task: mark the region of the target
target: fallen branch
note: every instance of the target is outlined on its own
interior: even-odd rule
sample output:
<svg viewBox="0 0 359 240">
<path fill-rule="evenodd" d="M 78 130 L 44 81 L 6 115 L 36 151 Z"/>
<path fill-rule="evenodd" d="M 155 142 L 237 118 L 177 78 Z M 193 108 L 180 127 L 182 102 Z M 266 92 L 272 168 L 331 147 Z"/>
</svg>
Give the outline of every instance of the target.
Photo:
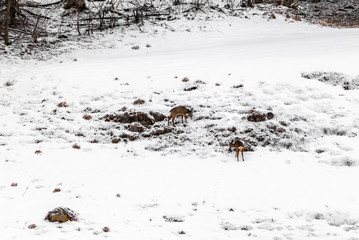
<svg viewBox="0 0 359 240">
<path fill-rule="evenodd" d="M 56 5 L 61 3 L 65 1 L 66 0 L 59 0 L 59 1 L 51 3 L 45 4 L 30 3 L 26 3 L 19 6 L 26 7 L 33 7 L 31 8 L 46 7 Z"/>
</svg>

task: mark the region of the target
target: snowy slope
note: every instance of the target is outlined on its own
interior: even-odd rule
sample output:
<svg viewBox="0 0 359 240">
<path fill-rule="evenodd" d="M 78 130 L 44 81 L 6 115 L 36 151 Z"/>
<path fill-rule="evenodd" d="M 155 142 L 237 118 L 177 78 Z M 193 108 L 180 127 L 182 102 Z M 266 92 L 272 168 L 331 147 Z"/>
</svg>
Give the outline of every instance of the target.
<svg viewBox="0 0 359 240">
<path fill-rule="evenodd" d="M 315 80 L 302 78 L 301 72 L 331 71 L 358 76 L 359 29 L 329 29 L 298 22 L 289 23 L 280 18 L 268 21 L 260 16 L 249 14 L 250 19 L 231 18 L 193 22 L 179 21 L 170 23 L 178 31 L 172 32 L 158 26 L 147 27 L 143 33 L 136 31 L 109 34 L 99 41 L 112 49 L 80 50 L 43 62 L 15 60 L 11 62 L 0 62 L 0 201 L 5 217 L 0 220 L 1 239 L 84 239 L 89 237 L 113 239 L 176 239 L 180 238 L 195 239 L 303 239 L 311 237 L 323 239 L 355 239 L 359 234 L 359 194 L 356 190 L 359 174 L 357 166 L 359 162 L 357 146 L 359 130 L 358 90 L 345 91 L 339 86 L 334 87 Z M 194 118 L 185 125 L 179 124 L 173 129 L 183 131 L 178 136 L 174 133 L 126 143 L 111 144 L 112 137 L 127 131 L 113 123 L 106 123 L 101 119 L 105 114 L 116 113 L 124 106 L 131 110 L 148 112 L 155 111 L 165 114 L 175 105 L 191 105 L 195 110 Z M 223 143 L 251 128 L 255 135 L 268 132 L 267 125 L 278 125 L 282 121 L 286 122 L 285 132 L 273 136 L 279 144 L 263 147 L 259 143 L 254 152 L 245 152 L 246 161 L 238 163 Z M 69 207 L 79 213 L 79 221 L 56 224 L 43 221 L 47 211 L 59 206 Z M 246 113 L 253 108 L 262 111 L 272 111 L 276 117 L 263 123 L 253 123 L 246 120 Z M 138 97 L 146 101 L 145 105 L 132 105 Z M 91 107 L 91 120 L 82 119 Z M 184 87 L 199 87 L 192 91 L 183 91 Z M 225 130 L 232 127 L 237 127 L 236 134 Z M 68 108 L 57 107 L 60 102 L 66 102 Z M 106 225 L 111 229 L 107 234 L 101 230 Z M 37 224 L 36 229 L 28 229 L 29 224 Z M 191 80 L 185 83 L 180 80 L 186 76 Z M 71 148 L 76 142 L 82 149 Z M 55 187 L 61 188 L 61 192 L 53 193 Z M 162 127 L 168 125 L 165 121 L 158 124 Z M 242 89 L 232 87 L 243 83 Z M 42 154 L 33 154 L 37 150 L 41 150 Z"/>
</svg>

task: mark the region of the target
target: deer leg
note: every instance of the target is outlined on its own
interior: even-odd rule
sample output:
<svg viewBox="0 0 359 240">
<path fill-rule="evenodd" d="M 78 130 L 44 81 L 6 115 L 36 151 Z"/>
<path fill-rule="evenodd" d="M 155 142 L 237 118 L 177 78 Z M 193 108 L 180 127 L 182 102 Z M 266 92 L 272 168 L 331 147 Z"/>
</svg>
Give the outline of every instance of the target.
<svg viewBox="0 0 359 240">
<path fill-rule="evenodd" d="M 175 117 L 173 117 L 172 120 L 173 126 L 175 126 Z"/>
<path fill-rule="evenodd" d="M 244 162 L 244 156 L 243 151 L 244 153 L 244 147 L 240 147 L 241 155 L 242 155 L 242 159 Z"/>
<path fill-rule="evenodd" d="M 168 118 L 168 126 L 171 118 L 171 117 L 170 115 Z"/>
<path fill-rule="evenodd" d="M 185 122 L 188 123 L 187 118 L 188 118 L 186 114 L 185 116 Z"/>
<path fill-rule="evenodd" d="M 239 160 L 239 150 L 240 149 L 236 148 L 236 156 L 238 162 Z"/>
</svg>

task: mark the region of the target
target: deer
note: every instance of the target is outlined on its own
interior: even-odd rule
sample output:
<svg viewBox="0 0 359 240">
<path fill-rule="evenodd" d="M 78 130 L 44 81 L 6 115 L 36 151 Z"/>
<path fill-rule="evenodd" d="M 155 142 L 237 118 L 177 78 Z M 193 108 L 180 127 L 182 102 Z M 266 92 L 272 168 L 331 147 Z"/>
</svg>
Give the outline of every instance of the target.
<svg viewBox="0 0 359 240">
<path fill-rule="evenodd" d="M 239 160 L 239 152 L 241 152 L 243 162 L 244 160 L 244 154 L 243 156 L 244 149 L 244 145 L 242 141 L 241 141 L 237 138 L 236 138 L 230 142 L 229 145 L 229 150 L 232 151 L 230 150 L 234 147 L 236 151 L 236 155 L 235 155 L 237 159 L 238 162 Z"/>
<path fill-rule="evenodd" d="M 182 118 L 182 124 L 183 122 L 183 118 L 185 118 L 185 122 L 187 123 L 187 121 L 188 115 L 191 119 L 193 115 L 193 109 L 188 108 L 183 106 L 177 106 L 179 107 L 175 107 L 170 110 L 170 116 L 168 118 L 168 126 L 171 119 L 172 119 L 173 126 L 175 126 L 175 118 L 179 116 L 183 117 Z"/>
</svg>

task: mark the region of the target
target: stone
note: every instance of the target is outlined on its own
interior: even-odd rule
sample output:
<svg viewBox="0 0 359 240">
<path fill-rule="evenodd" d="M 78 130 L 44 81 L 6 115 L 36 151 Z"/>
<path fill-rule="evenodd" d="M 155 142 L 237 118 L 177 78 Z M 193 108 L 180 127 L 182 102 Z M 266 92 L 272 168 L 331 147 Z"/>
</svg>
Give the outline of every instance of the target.
<svg viewBox="0 0 359 240">
<path fill-rule="evenodd" d="M 78 214 L 77 213 L 70 209 L 65 207 L 58 207 L 53 210 L 48 212 L 47 217 L 46 215 L 45 220 L 47 220 L 51 222 L 58 222 L 60 223 L 68 221 L 76 221 L 79 219 L 77 218 Z"/>
</svg>

